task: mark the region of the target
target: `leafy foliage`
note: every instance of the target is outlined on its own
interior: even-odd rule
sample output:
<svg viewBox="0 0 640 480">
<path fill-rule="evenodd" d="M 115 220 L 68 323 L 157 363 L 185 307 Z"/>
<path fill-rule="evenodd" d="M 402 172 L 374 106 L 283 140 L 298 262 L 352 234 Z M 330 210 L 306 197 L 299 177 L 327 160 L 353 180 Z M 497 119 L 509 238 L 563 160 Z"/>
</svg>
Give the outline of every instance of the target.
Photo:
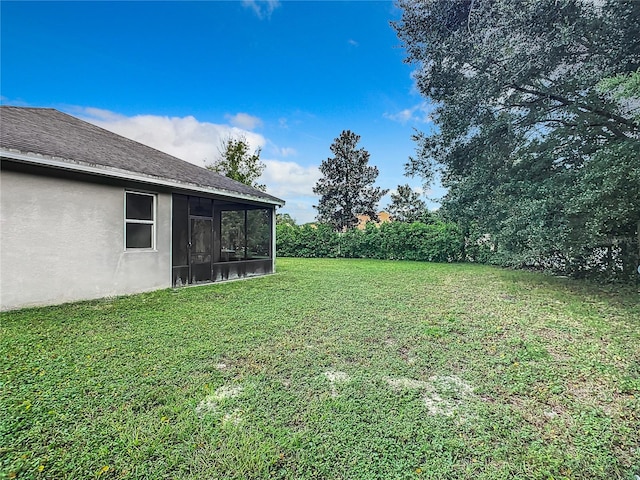
<svg viewBox="0 0 640 480">
<path fill-rule="evenodd" d="M 428 183 L 439 169 L 448 192 L 443 205 L 444 214 L 460 223 L 471 244 L 489 238 L 493 261 L 506 265 L 547 268 L 570 274 L 630 278 L 638 258 L 638 232 L 640 216 L 637 179 L 640 174 L 640 125 L 636 119 L 640 97 L 636 84 L 640 59 L 640 3 L 631 1 L 587 2 L 576 0 L 513 1 L 502 0 L 444 1 L 418 2 L 399 0 L 403 18 L 394 25 L 408 53 L 407 61 L 417 64 L 415 76 L 419 91 L 437 105 L 433 115 L 438 129 L 432 135 L 416 132 L 417 151 L 406 166 L 408 175 L 421 175 Z"/>
<path fill-rule="evenodd" d="M 600 91 L 611 94 L 614 99 L 618 101 L 623 101 L 640 97 L 640 67 L 636 71 L 629 74 L 619 74 L 613 77 L 603 79 L 598 85 Z M 632 113 L 634 114 L 636 122 L 640 125 L 640 105 L 637 104 L 629 106 Z"/>
<path fill-rule="evenodd" d="M 319 222 L 331 225 L 335 230 L 340 231 L 355 226 L 358 222 L 357 215 L 367 215 L 373 219 L 377 218 L 377 204 L 387 191 L 373 185 L 379 173 L 377 167 L 368 165 L 370 154 L 363 148 L 356 148 L 361 136 L 345 129 L 329 148 L 335 156 L 325 160 L 321 163 L 320 170 L 323 176 L 316 184 L 313 189 L 314 193 L 321 196 L 317 206 L 318 214 L 317 218 Z"/>
<path fill-rule="evenodd" d="M 430 216 L 426 203 L 420 198 L 420 194 L 416 192 L 407 184 L 397 186 L 397 191 L 391 193 L 391 203 L 388 208 L 388 211 L 395 221 L 412 223 L 418 221 L 427 221 Z"/>
<path fill-rule="evenodd" d="M 286 213 L 282 214 L 280 213 L 276 213 L 276 224 L 278 225 L 283 224 L 287 224 L 295 226 L 296 225 L 296 221 L 295 220 L 290 214 Z"/>
<path fill-rule="evenodd" d="M 207 167 L 209 169 L 244 184 L 251 186 L 265 192 L 266 186 L 257 182 L 266 167 L 260 160 L 260 147 L 251 154 L 248 140 L 243 136 L 238 138 L 228 137 L 223 140 L 219 149 L 219 155 L 215 162 Z"/>
<path fill-rule="evenodd" d="M 367 258 L 375 259 L 429 261 L 436 262 L 452 262 L 464 260 L 464 240 L 460 230 L 454 223 L 433 220 L 430 224 L 398 222 L 386 222 L 377 227 L 372 221 L 367 224 L 364 230 L 353 228 L 347 230 L 343 233 L 334 231 L 331 226 L 324 224 L 313 226 L 294 227 L 289 225 L 278 225 L 276 235 L 277 256 L 310 258 L 317 257 Z"/>
</svg>

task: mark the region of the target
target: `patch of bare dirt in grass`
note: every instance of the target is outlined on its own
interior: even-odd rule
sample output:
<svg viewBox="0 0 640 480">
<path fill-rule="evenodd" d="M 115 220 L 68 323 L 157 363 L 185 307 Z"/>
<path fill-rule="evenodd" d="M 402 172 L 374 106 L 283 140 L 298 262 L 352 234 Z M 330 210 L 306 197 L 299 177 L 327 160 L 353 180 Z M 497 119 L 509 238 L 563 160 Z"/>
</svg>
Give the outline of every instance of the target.
<svg viewBox="0 0 640 480">
<path fill-rule="evenodd" d="M 402 377 L 404 378 L 387 378 L 386 381 L 392 388 L 397 391 L 404 390 L 411 390 L 426 389 L 432 387 L 428 382 Z"/>
<path fill-rule="evenodd" d="M 243 413 L 241 409 L 234 409 L 233 411 L 224 415 L 222 419 L 222 425 L 231 425 L 238 426 L 242 421 L 242 413 Z"/>
<path fill-rule="evenodd" d="M 398 378 L 385 378 L 387 383 L 394 391 L 411 390 L 420 390 L 423 396 L 422 397 L 428 413 L 432 415 L 452 416 L 463 404 L 466 400 L 473 396 L 473 388 L 468 384 L 458 377 L 453 375 L 449 376 L 432 376 L 426 381 L 418 380 L 404 377 Z"/>
<path fill-rule="evenodd" d="M 384 345 L 388 347 L 393 347 L 397 345 L 397 341 L 393 338 L 392 337 L 388 337 L 384 339 Z"/>
<path fill-rule="evenodd" d="M 196 409 L 196 413 L 202 415 L 208 412 L 217 412 L 220 405 L 223 402 L 227 399 L 237 397 L 243 392 L 244 388 L 240 385 L 223 385 L 216 390 L 213 394 L 209 395 L 199 403 Z"/>
<path fill-rule="evenodd" d="M 331 390 L 331 396 L 334 398 L 338 397 L 337 385 L 345 383 L 350 381 L 351 379 L 347 373 L 341 371 L 330 370 L 323 372 L 323 374 L 330 384 Z"/>
</svg>

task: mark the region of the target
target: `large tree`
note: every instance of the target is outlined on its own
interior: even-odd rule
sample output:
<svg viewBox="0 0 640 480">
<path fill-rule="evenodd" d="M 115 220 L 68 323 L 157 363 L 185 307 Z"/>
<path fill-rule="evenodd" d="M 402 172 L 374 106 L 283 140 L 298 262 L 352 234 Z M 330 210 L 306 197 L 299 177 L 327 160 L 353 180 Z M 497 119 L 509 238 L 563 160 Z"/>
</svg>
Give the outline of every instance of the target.
<svg viewBox="0 0 640 480">
<path fill-rule="evenodd" d="M 323 161 L 320 167 L 322 176 L 313 188 L 315 194 L 320 195 L 320 199 L 316 208 L 318 212 L 317 218 L 318 222 L 330 224 L 335 230 L 341 231 L 354 226 L 358 223 L 357 215 L 367 215 L 372 219 L 377 219 L 377 204 L 387 191 L 373 185 L 379 173 L 377 167 L 368 165 L 370 154 L 363 148 L 356 148 L 361 136 L 345 129 L 329 148 L 334 156 Z"/>
<path fill-rule="evenodd" d="M 430 216 L 426 203 L 420 198 L 420 194 L 414 191 L 410 185 L 398 185 L 396 192 L 391 192 L 391 202 L 387 210 L 392 217 L 394 221 L 410 223 L 420 221 L 425 222 L 429 220 Z"/>
<path fill-rule="evenodd" d="M 632 247 L 640 216 L 640 126 L 637 115 L 640 100 L 630 87 L 640 64 L 640 1 L 536 0 L 433 0 L 421 2 L 398 0 L 403 16 L 394 26 L 408 53 L 407 61 L 416 64 L 415 77 L 418 89 L 435 104 L 435 132 L 428 134 L 416 132 L 417 154 L 407 163 L 407 173 L 430 180 L 439 169 L 449 190 L 443 205 L 443 211 L 461 222 L 467 232 L 491 235 L 504 262 L 517 265 L 549 265 L 575 274 L 603 269 L 630 273 L 637 247 Z M 604 249 L 609 249 L 609 265 L 598 259 Z"/>
<path fill-rule="evenodd" d="M 256 182 L 262 174 L 265 168 L 265 164 L 261 162 L 260 157 L 261 150 L 258 148 L 252 153 L 247 139 L 243 136 L 237 137 L 230 136 L 223 139 L 218 149 L 219 153 L 214 163 L 206 167 L 227 177 L 263 191 L 266 189 L 265 185 Z"/>
</svg>

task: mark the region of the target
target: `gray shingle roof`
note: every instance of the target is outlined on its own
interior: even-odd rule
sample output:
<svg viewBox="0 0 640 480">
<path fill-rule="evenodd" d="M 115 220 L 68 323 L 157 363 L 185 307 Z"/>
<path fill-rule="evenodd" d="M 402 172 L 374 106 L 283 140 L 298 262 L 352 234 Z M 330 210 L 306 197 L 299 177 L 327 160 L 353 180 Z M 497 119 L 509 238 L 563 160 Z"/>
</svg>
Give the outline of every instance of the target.
<svg viewBox="0 0 640 480">
<path fill-rule="evenodd" d="M 285 204 L 282 200 L 251 187 L 116 134 L 54 109 L 0 106 L 0 148 L 23 154 L 50 157 L 74 165 L 86 165 L 94 167 L 105 167 L 144 175 L 153 184 L 153 179 L 164 180 L 191 187 L 201 187 L 203 191 L 211 189 L 247 196 L 270 203 Z"/>
</svg>

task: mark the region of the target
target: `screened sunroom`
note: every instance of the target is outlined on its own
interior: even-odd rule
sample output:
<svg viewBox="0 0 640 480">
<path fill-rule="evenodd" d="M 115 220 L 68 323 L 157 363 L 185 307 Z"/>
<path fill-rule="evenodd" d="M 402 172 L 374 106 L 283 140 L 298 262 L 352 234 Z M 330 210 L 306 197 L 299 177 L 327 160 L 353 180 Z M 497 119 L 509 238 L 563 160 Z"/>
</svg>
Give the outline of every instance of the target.
<svg viewBox="0 0 640 480">
<path fill-rule="evenodd" d="M 221 281 L 266 274 L 273 272 L 274 255 L 275 222 L 274 206 L 221 199 L 179 194 L 173 194 L 172 233 L 172 286 L 181 286 Z"/>
</svg>

